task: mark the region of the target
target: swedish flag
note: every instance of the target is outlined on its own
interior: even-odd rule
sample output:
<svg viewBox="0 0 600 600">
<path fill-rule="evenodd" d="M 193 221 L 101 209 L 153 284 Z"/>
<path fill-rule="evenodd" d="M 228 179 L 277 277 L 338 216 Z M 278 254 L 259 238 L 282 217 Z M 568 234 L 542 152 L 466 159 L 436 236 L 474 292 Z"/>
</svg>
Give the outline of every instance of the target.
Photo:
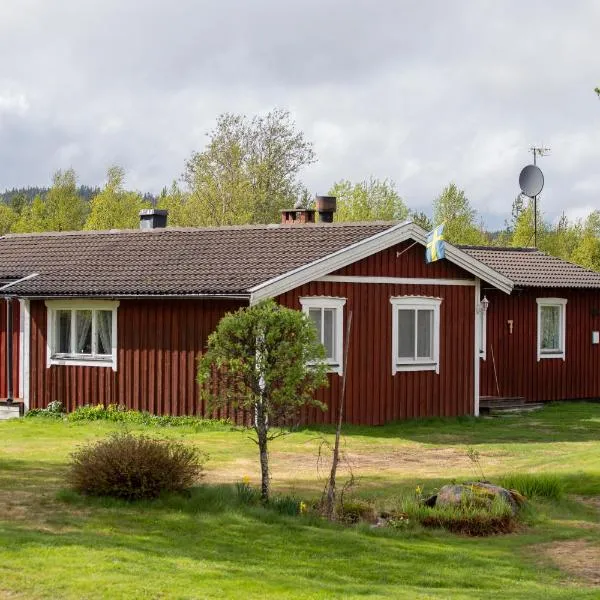
<svg viewBox="0 0 600 600">
<path fill-rule="evenodd" d="M 441 224 L 428 234 L 426 245 L 426 262 L 430 263 L 445 257 L 445 243 L 443 234 L 444 224 Z"/>
</svg>

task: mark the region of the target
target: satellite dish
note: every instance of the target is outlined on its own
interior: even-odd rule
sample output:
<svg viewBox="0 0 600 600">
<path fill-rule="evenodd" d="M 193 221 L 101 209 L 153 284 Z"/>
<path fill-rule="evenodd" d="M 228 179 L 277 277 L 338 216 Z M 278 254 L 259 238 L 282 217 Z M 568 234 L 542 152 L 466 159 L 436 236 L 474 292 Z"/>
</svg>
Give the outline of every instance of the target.
<svg viewBox="0 0 600 600">
<path fill-rule="evenodd" d="M 540 193 L 544 185 L 544 177 L 540 168 L 535 165 L 528 165 L 522 169 L 519 178 L 519 184 L 523 194 L 529 197 L 535 197 Z"/>
</svg>

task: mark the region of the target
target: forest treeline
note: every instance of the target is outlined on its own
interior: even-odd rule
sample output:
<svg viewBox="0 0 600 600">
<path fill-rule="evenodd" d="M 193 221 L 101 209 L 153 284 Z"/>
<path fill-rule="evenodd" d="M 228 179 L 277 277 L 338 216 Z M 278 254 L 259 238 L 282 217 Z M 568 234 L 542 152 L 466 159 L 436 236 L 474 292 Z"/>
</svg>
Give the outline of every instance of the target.
<svg viewBox="0 0 600 600">
<path fill-rule="evenodd" d="M 276 109 L 264 116 L 249 117 L 227 113 L 219 116 L 204 148 L 192 154 L 185 163 L 182 175 L 157 196 L 126 189 L 124 169 L 117 165 L 108 168 L 104 185 L 98 188 L 80 185 L 74 169 L 57 170 L 49 188 L 34 187 L 8 191 L 0 195 L 0 234 L 51 231 L 125 229 L 138 227 L 140 209 L 153 206 L 169 209 L 169 225 L 184 227 L 212 226 L 278 222 L 281 209 L 288 208 L 299 202 L 308 208 L 313 198 L 300 179 L 301 170 L 317 160 L 313 146 L 297 128 L 288 111 Z M 513 200 L 511 213 L 501 231 L 488 231 L 462 189 L 451 181 L 432 202 L 430 213 L 415 211 L 406 205 L 393 180 L 372 178 L 362 181 L 339 180 L 333 183 L 327 193 L 338 198 L 336 221 L 393 220 L 411 219 L 428 230 L 443 222 L 447 241 L 458 244 L 511 246 L 520 247 L 534 245 L 533 205 L 520 195 Z M 540 209 L 543 202 L 538 202 L 537 229 L 537 247 L 546 252 L 594 270 L 600 270 L 600 211 L 595 210 L 582 220 L 569 220 L 564 214 L 555 224 L 547 220 Z"/>
</svg>

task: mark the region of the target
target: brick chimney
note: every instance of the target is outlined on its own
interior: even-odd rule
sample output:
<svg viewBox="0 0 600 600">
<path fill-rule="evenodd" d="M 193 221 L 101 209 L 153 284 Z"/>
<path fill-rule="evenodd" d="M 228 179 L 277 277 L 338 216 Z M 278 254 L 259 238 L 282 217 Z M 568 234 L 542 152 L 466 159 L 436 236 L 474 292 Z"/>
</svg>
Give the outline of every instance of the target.
<svg viewBox="0 0 600 600">
<path fill-rule="evenodd" d="M 316 222 L 316 212 L 318 212 L 320 222 L 333 223 L 333 214 L 336 209 L 336 197 L 328 196 L 316 196 L 316 210 L 302 207 L 298 202 L 293 209 L 286 209 L 281 211 L 281 224 L 304 224 Z"/>
<path fill-rule="evenodd" d="M 315 209 L 297 208 L 293 209 L 286 209 L 281 211 L 281 224 L 300 224 L 315 223 Z"/>
<path fill-rule="evenodd" d="M 153 208 L 151 209 L 143 209 L 139 211 L 140 223 L 140 229 L 150 229 L 165 228 L 167 224 L 168 211 L 163 209 L 157 209 Z"/>
</svg>

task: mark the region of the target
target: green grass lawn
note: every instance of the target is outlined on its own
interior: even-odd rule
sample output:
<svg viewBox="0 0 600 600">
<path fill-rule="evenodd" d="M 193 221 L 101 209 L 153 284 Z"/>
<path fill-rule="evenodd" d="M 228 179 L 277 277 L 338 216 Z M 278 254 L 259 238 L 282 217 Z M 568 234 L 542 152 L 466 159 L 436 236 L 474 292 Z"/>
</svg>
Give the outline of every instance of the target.
<svg viewBox="0 0 600 600">
<path fill-rule="evenodd" d="M 414 421 L 377 428 L 347 427 L 344 438 L 343 451 L 357 481 L 353 494 L 374 500 L 382 508 L 393 506 L 401 494 L 414 491 L 416 484 L 431 490 L 447 481 L 478 477 L 466 451 L 476 449 L 486 478 L 493 480 L 511 472 L 556 473 L 565 484 L 568 496 L 560 502 L 535 501 L 536 521 L 514 534 L 485 538 L 469 538 L 413 527 L 403 531 L 332 525 L 313 516 L 284 517 L 271 510 L 237 505 L 232 484 L 246 476 L 258 483 L 257 449 L 246 433 L 229 427 L 127 427 L 153 435 L 174 437 L 197 445 L 209 454 L 204 483 L 187 498 L 167 497 L 154 502 L 130 504 L 107 500 L 83 499 L 65 490 L 64 476 L 70 452 L 80 444 L 126 427 L 104 421 L 70 423 L 39 418 L 0 423 L 0 598 L 475 598 L 600 598 L 600 588 L 570 570 L 579 547 L 595 558 L 600 542 L 600 404 L 556 404 L 534 414 L 499 418 Z M 275 493 L 293 493 L 307 501 L 319 497 L 328 463 L 319 465 L 319 448 L 323 439 L 332 440 L 331 429 L 306 429 L 273 441 L 271 448 L 273 484 Z"/>
</svg>

